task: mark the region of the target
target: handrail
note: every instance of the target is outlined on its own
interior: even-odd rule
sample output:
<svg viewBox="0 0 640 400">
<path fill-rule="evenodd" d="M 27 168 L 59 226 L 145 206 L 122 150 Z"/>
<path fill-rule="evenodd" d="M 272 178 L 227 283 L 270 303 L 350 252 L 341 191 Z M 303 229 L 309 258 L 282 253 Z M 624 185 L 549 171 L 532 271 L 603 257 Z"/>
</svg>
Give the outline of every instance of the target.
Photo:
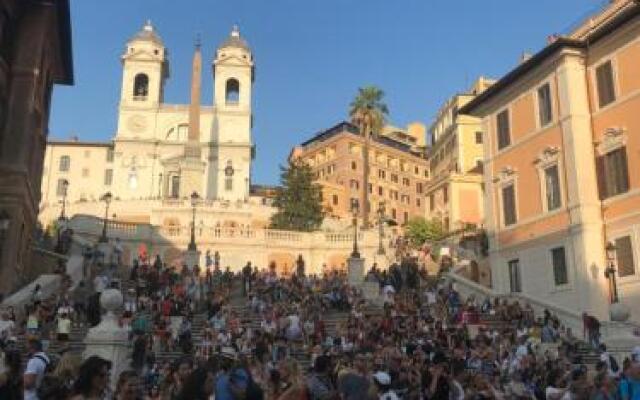
<svg viewBox="0 0 640 400">
<path fill-rule="evenodd" d="M 538 313 L 542 312 L 546 309 L 560 317 L 563 324 L 572 328 L 575 334 L 579 334 L 583 328 L 583 322 L 581 313 L 567 308 L 532 296 L 524 293 L 517 293 L 499 294 L 490 289 L 478 284 L 452 272 L 447 272 L 446 277 L 470 290 L 465 290 L 476 294 L 479 293 L 492 298 L 503 298 L 522 301 L 530 305 Z M 625 328 L 632 331 L 640 329 L 640 324 L 632 321 L 628 321 L 622 324 L 614 321 L 601 321 L 602 332 L 604 337 L 614 334 L 620 333 L 621 328 Z M 455 289 L 461 291 L 459 287 Z"/>
</svg>

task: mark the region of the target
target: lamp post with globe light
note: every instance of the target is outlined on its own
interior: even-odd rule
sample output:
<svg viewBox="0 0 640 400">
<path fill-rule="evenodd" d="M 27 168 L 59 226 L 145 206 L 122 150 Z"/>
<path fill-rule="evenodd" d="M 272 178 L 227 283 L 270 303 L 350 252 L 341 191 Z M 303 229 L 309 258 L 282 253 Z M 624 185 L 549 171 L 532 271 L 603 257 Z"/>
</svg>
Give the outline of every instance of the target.
<svg viewBox="0 0 640 400">
<path fill-rule="evenodd" d="M 194 191 L 190 196 L 192 209 L 192 216 L 191 233 L 191 237 L 190 242 L 188 246 L 188 251 L 196 251 L 197 247 L 195 241 L 195 226 L 196 212 L 196 208 L 199 198 L 198 193 Z"/>
<path fill-rule="evenodd" d="M 66 218 L 65 212 L 66 210 L 66 200 L 68 191 L 69 181 L 63 178 L 62 183 L 62 203 L 61 212 L 59 217 L 59 221 L 64 221 Z"/>
<path fill-rule="evenodd" d="M 617 249 L 615 245 L 610 241 L 605 248 L 606 252 L 607 263 L 607 267 L 604 272 L 605 278 L 609 279 L 610 302 L 613 304 L 619 302 L 618 292 L 617 287 L 616 268 L 616 255 Z"/>
<path fill-rule="evenodd" d="M 360 258 L 360 255 L 358 247 L 358 223 L 359 205 L 357 199 L 351 199 L 351 209 L 353 217 L 354 235 L 353 249 L 351 254 L 351 258 L 358 259 Z"/>
<path fill-rule="evenodd" d="M 379 238 L 378 255 L 385 255 L 385 250 L 383 244 L 384 228 L 384 224 L 386 219 L 385 216 L 385 202 L 380 202 L 378 209 L 378 230 Z"/>
<path fill-rule="evenodd" d="M 105 214 L 103 222 L 102 234 L 99 240 L 100 243 L 108 243 L 107 232 L 108 214 L 110 203 L 112 200 L 112 196 L 111 192 L 106 192 L 101 198 L 101 200 L 105 202 Z"/>
</svg>

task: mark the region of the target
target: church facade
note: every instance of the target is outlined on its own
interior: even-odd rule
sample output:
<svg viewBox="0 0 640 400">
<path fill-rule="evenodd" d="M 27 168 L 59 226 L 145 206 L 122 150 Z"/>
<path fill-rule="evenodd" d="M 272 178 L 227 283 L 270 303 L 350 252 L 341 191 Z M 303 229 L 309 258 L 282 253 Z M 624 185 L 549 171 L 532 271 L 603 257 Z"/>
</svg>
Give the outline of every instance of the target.
<svg viewBox="0 0 640 400">
<path fill-rule="evenodd" d="M 250 48 L 235 26 L 228 38 L 218 47 L 211 65 L 215 79 L 212 105 L 200 105 L 202 58 L 199 43 L 194 51 L 190 104 L 166 104 L 163 97 L 165 83 L 169 76 L 169 62 L 167 50 L 153 25 L 148 21 L 142 29 L 128 41 L 121 57 L 123 70 L 121 92 L 116 133 L 111 142 L 51 141 L 47 146 L 42 184 L 41 212 L 50 207 L 57 208 L 63 200 L 69 204 L 99 201 L 103 194 L 109 192 L 117 200 L 164 199 L 182 199 L 190 197 L 195 191 L 202 200 L 237 202 L 248 202 L 250 194 L 251 166 L 253 147 L 251 132 L 251 105 L 254 62 Z"/>
</svg>

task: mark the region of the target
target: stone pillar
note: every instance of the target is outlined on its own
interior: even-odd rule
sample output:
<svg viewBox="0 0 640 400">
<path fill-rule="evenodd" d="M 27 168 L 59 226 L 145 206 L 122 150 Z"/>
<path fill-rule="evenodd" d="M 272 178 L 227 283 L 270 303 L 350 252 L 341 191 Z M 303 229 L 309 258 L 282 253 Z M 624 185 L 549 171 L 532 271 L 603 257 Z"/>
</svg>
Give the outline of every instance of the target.
<svg viewBox="0 0 640 400">
<path fill-rule="evenodd" d="M 350 257 L 348 260 L 348 283 L 352 286 L 361 287 L 364 279 L 364 266 L 365 258 L 360 258 Z"/>
<path fill-rule="evenodd" d="M 559 105 L 559 119 L 562 129 L 563 149 L 567 179 L 567 207 L 570 217 L 570 223 L 567 231 L 572 247 L 575 272 L 574 287 L 577 302 L 574 306 L 578 312 L 588 312 L 603 321 L 608 315 L 608 285 L 603 273 L 605 267 L 604 240 L 602 225 L 601 205 L 595 185 L 584 183 L 589 182 L 596 184 L 597 180 L 594 158 L 593 134 L 590 122 L 589 94 L 585 78 L 586 68 L 582 55 L 566 55 L 557 73 Z"/>
<path fill-rule="evenodd" d="M 610 316 L 611 322 L 607 323 L 603 336 L 603 340 L 607 346 L 607 350 L 610 354 L 614 355 L 619 362 L 630 356 L 632 351 L 635 347 L 640 346 L 640 337 L 635 333 L 636 326 L 628 321 L 630 314 L 628 306 L 622 303 L 613 303 L 610 307 Z"/>
<path fill-rule="evenodd" d="M 121 308 L 123 303 L 123 295 L 118 289 L 107 289 L 100 295 L 100 303 L 107 311 L 98 325 L 90 329 L 84 341 L 86 346 L 83 356 L 85 360 L 91 356 L 97 356 L 112 361 L 112 366 L 110 379 L 111 387 L 115 388 L 119 374 L 123 371 L 129 369 L 131 360 L 129 355 L 131 351 L 129 344 L 128 331 L 119 325 L 115 312 Z"/>
</svg>

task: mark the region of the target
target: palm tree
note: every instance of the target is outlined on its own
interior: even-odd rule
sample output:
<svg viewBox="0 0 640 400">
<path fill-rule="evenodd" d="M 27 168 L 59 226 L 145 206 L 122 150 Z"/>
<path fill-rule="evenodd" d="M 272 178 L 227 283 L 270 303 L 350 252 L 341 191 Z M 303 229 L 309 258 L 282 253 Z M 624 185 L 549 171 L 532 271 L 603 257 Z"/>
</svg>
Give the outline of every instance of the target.
<svg viewBox="0 0 640 400">
<path fill-rule="evenodd" d="M 383 101 L 384 93 L 381 89 L 375 86 L 368 86 L 358 89 L 358 94 L 350 105 L 350 109 L 349 113 L 352 123 L 358 127 L 361 135 L 364 137 L 363 166 L 363 180 L 361 206 L 363 222 L 365 228 L 369 226 L 369 213 L 370 209 L 369 200 L 369 149 L 371 136 L 378 136 L 384 126 L 388 112 L 388 107 Z"/>
</svg>

